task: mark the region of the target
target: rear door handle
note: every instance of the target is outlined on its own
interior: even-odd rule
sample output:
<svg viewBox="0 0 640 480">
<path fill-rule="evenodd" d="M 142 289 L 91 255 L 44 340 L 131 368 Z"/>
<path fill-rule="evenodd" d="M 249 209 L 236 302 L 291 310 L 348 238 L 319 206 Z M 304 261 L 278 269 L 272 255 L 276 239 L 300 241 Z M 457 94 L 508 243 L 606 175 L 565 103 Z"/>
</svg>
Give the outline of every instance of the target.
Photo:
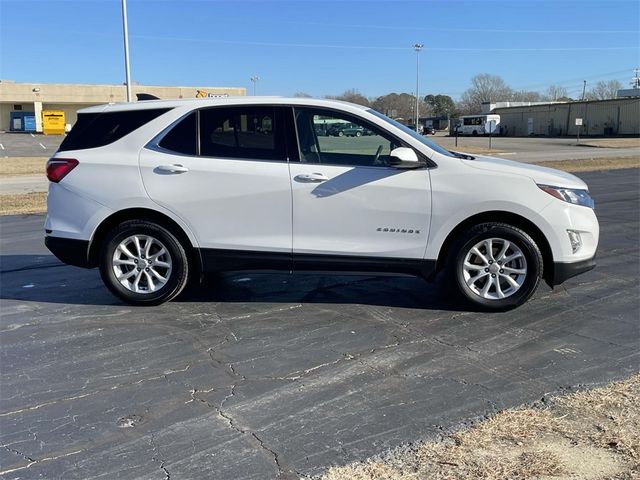
<svg viewBox="0 0 640 480">
<path fill-rule="evenodd" d="M 174 164 L 170 165 L 161 165 L 156 168 L 159 172 L 163 173 L 176 174 L 185 173 L 189 171 L 189 169 L 179 164 Z"/>
<path fill-rule="evenodd" d="M 305 183 L 321 183 L 330 179 L 321 173 L 312 173 L 310 174 L 301 174 L 294 177 L 294 180 Z"/>
</svg>

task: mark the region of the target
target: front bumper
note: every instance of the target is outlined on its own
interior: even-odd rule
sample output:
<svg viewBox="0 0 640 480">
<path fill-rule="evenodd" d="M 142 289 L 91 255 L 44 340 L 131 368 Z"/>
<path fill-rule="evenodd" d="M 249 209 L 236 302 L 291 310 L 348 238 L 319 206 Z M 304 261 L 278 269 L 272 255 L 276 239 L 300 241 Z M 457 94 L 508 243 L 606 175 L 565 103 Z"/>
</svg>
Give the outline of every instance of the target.
<svg viewBox="0 0 640 480">
<path fill-rule="evenodd" d="M 91 268 L 92 266 L 89 261 L 89 241 L 85 240 L 72 239 L 59 237 L 47 236 L 45 238 L 45 245 L 60 261 L 66 264 L 86 268 Z"/>
<path fill-rule="evenodd" d="M 591 270 L 596 266 L 595 256 L 581 261 L 568 263 L 564 262 L 554 262 L 553 277 L 550 286 L 556 286 L 561 284 L 568 279 Z"/>
</svg>

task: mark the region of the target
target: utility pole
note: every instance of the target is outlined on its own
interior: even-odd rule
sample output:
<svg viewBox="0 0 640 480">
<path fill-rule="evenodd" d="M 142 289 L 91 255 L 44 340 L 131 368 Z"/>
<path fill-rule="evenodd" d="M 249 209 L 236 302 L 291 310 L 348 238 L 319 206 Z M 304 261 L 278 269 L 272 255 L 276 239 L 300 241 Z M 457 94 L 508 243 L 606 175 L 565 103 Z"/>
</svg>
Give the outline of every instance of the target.
<svg viewBox="0 0 640 480">
<path fill-rule="evenodd" d="M 585 99 L 585 97 L 586 83 L 587 83 L 586 80 L 583 80 L 583 86 L 582 97 L 582 101 L 586 100 Z"/>
<path fill-rule="evenodd" d="M 419 132 L 419 56 L 420 52 L 424 46 L 423 44 L 417 43 L 412 46 L 416 52 L 416 100 L 415 117 L 416 125 L 415 123 L 416 132 L 420 133 Z"/>
<path fill-rule="evenodd" d="M 131 77 L 130 73 L 129 52 L 128 32 L 127 19 L 127 11 L 126 0 L 122 0 L 122 17 L 123 25 L 124 47 L 125 72 L 126 94 L 127 102 L 131 102 Z"/>
<path fill-rule="evenodd" d="M 260 81 L 260 77 L 256 75 L 252 76 L 251 75 L 250 79 L 253 83 L 253 96 L 256 96 L 256 86 L 259 79 Z"/>
</svg>

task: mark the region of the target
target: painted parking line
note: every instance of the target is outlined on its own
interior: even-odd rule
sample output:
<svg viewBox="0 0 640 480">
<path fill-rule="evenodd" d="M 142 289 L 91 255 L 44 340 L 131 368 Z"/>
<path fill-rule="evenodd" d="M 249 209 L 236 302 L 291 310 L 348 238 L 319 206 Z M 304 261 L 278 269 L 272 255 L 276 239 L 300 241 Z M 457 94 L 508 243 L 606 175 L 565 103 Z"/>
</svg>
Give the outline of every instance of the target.
<svg viewBox="0 0 640 480">
<path fill-rule="evenodd" d="M 501 153 L 496 153 L 496 155 L 504 156 L 511 155 L 517 155 L 517 152 L 503 152 Z"/>
<path fill-rule="evenodd" d="M 29 134 L 34 138 L 35 138 L 35 135 L 32 133 Z"/>
<path fill-rule="evenodd" d="M 5 148 L 3 144 L 1 142 L 0 144 L 0 148 L 1 150 L 5 150 Z"/>
<path fill-rule="evenodd" d="M 41 143 L 38 144 L 44 149 L 46 149 L 46 147 Z"/>
</svg>

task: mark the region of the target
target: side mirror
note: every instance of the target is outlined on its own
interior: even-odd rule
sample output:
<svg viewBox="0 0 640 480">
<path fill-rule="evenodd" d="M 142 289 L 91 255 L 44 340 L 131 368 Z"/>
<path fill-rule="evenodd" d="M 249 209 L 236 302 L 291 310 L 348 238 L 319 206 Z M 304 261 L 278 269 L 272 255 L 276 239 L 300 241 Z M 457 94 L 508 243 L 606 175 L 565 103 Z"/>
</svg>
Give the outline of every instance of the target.
<svg viewBox="0 0 640 480">
<path fill-rule="evenodd" d="M 390 153 L 390 166 L 400 169 L 413 169 L 422 167 L 423 163 L 419 161 L 417 154 L 413 149 L 406 147 L 399 147 L 394 149 Z"/>
</svg>

